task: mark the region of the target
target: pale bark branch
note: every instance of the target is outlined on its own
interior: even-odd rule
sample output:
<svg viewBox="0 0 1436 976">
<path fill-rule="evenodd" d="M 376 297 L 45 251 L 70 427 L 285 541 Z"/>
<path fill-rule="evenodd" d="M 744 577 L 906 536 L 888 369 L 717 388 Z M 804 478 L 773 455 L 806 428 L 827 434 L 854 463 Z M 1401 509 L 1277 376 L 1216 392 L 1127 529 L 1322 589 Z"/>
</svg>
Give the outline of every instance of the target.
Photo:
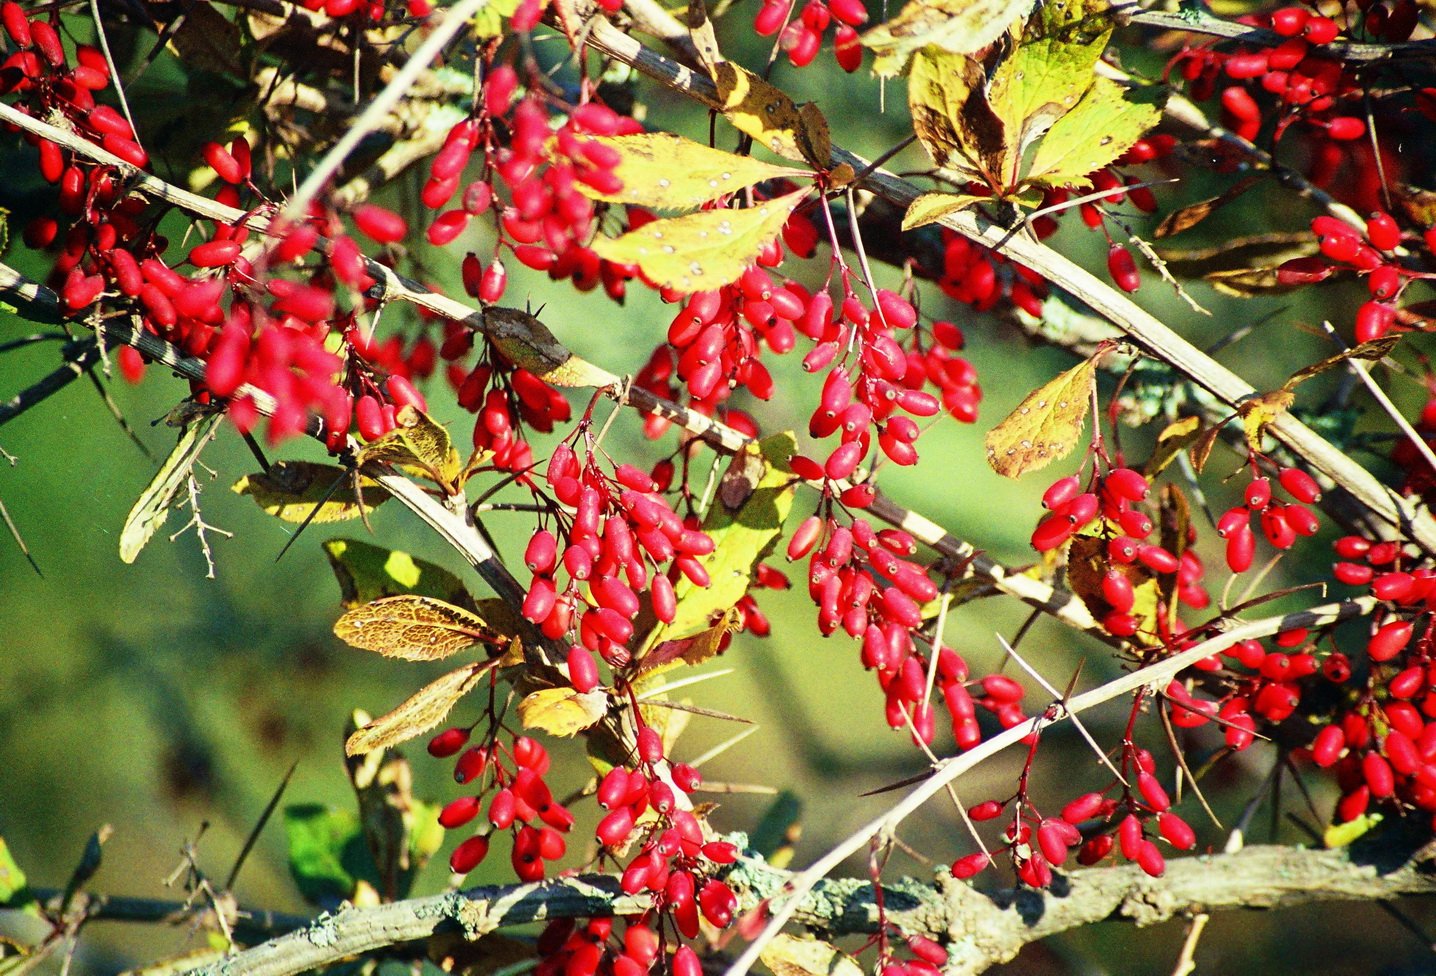
<svg viewBox="0 0 1436 976">
<path fill-rule="evenodd" d="M 869 878 L 830 880 L 805 895 L 793 919 L 823 937 L 875 932 L 881 920 L 904 932 L 942 941 L 950 955 L 946 976 L 971 976 L 1014 957 L 1025 945 L 1074 928 L 1108 920 L 1145 926 L 1199 911 L 1285 908 L 1317 902 L 1384 899 L 1436 893 L 1429 846 L 1415 849 L 1398 837 L 1336 850 L 1311 850 L 1282 846 L 1253 846 L 1236 853 L 1192 857 L 1170 862 L 1162 878 L 1151 878 L 1133 864 L 1060 873 L 1051 890 L 1009 889 L 988 894 L 948 876 L 931 883 L 906 878 L 883 886 L 881 913 Z M 547 919 L 638 914 L 648 907 L 647 896 L 625 896 L 611 876 L 585 876 L 527 885 L 477 888 L 367 908 L 347 908 L 320 916 L 304 927 L 190 972 L 197 976 L 288 976 L 451 930 L 473 940 L 501 928 Z M 792 876 L 754 857 L 741 860 L 725 877 L 746 910 L 780 893 Z"/>
</svg>

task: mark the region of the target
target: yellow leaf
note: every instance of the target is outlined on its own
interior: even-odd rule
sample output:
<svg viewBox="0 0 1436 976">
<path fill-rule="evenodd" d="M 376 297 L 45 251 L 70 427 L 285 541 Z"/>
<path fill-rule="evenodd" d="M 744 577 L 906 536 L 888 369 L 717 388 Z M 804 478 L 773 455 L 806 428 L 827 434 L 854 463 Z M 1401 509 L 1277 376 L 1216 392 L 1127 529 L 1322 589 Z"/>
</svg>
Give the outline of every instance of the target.
<svg viewBox="0 0 1436 976">
<path fill-rule="evenodd" d="M 448 493 L 455 494 L 461 487 L 458 482 L 462 467 L 458 453 L 453 447 L 446 429 L 424 413 L 411 406 L 406 406 L 397 411 L 395 428 L 360 449 L 357 459 L 360 466 L 372 462 L 419 469 Z"/>
<path fill-rule="evenodd" d="M 475 687 L 491 667 L 490 661 L 463 666 L 442 676 L 419 690 L 390 712 L 370 722 L 350 735 L 345 745 L 346 756 L 354 756 L 398 744 L 421 734 L 438 725 L 461 698 Z"/>
<path fill-rule="evenodd" d="M 492 639 L 497 636 L 480 616 L 436 598 L 414 595 L 400 595 L 376 600 L 353 609 L 341 616 L 334 626 L 334 634 L 353 647 L 377 652 L 385 656 L 417 661 L 440 660 L 487 638 Z"/>
<path fill-rule="evenodd" d="M 768 943 L 760 954 L 760 960 L 777 976 L 863 976 L 865 969 L 850 956 L 827 942 L 808 937 L 802 937 L 781 933 Z"/>
<path fill-rule="evenodd" d="M 231 487 L 235 493 L 249 496 L 268 514 L 287 522 L 300 523 L 309 520 L 318 523 L 331 523 L 360 517 L 362 513 L 383 503 L 389 496 L 370 479 L 362 478 L 358 500 L 355 495 L 353 473 L 337 466 L 300 461 L 277 461 L 267 471 L 242 477 Z"/>
<path fill-rule="evenodd" d="M 650 222 L 615 239 L 596 239 L 591 247 L 601 258 L 621 264 L 637 264 L 648 278 L 659 285 L 687 293 L 714 289 L 735 281 L 754 260 L 764 245 L 777 236 L 796 206 L 809 192 L 801 190 L 742 209 L 718 209 Z"/>
<path fill-rule="evenodd" d="M 504 357 L 514 364 L 528 370 L 551 385 L 567 388 L 589 387 L 601 388 L 620 383 L 619 377 L 571 353 L 538 318 L 518 309 L 490 306 L 483 311 L 485 335 Z"/>
<path fill-rule="evenodd" d="M 861 39 L 877 56 L 873 72 L 885 78 L 900 73 L 910 56 L 927 46 L 957 54 L 971 54 L 990 45 L 1032 9 L 1035 0 L 910 0 L 896 17 L 868 31 Z"/>
<path fill-rule="evenodd" d="M 936 166 L 949 171 L 959 179 L 976 179 L 996 189 L 1005 185 L 1004 160 L 1005 122 L 994 113 L 982 93 L 986 80 L 981 64 L 965 55 L 924 50 L 915 57 L 909 81 L 908 99 L 915 132 Z"/>
<path fill-rule="evenodd" d="M 1112 162 L 1129 148 L 1160 120 L 1164 93 L 1156 86 L 1130 90 L 1106 77 L 1096 77 L 1077 105 L 1054 122 L 1037 144 L 1025 179 L 1032 183 L 1053 187 L 1084 187 L 1090 185 L 1088 175 Z"/>
<path fill-rule="evenodd" d="M 1282 389 L 1250 398 L 1239 405 L 1238 414 L 1242 420 L 1244 432 L 1248 445 L 1252 451 L 1260 453 L 1262 449 L 1261 442 L 1266 426 L 1286 411 L 1294 401 L 1294 392 L 1288 389 Z"/>
<path fill-rule="evenodd" d="M 1100 619 L 1112 609 L 1102 594 L 1102 577 L 1112 568 L 1127 577 L 1133 588 L 1134 604 L 1128 613 L 1138 621 L 1138 632 L 1154 639 L 1159 635 L 1156 620 L 1159 593 L 1158 578 L 1141 563 L 1115 564 L 1107 557 L 1107 539 L 1118 530 L 1112 523 L 1098 523 L 1102 529 L 1090 529 L 1073 537 L 1068 548 L 1066 584 L 1071 591 L 1080 597 L 1094 617 Z"/>
<path fill-rule="evenodd" d="M 1151 456 L 1144 467 L 1143 472 L 1150 480 L 1163 471 L 1182 451 L 1186 449 L 1201 436 L 1202 430 L 1201 419 L 1195 416 L 1189 416 L 1173 422 L 1163 429 L 1159 434 Z"/>
<path fill-rule="evenodd" d="M 1384 815 L 1380 813 L 1365 813 L 1348 822 L 1329 824 L 1323 833 L 1323 843 L 1326 848 L 1333 849 L 1348 846 L 1379 826 L 1384 819 Z"/>
<path fill-rule="evenodd" d="M 945 217 L 990 199 L 979 195 L 939 193 L 923 193 L 909 205 L 902 222 L 902 230 L 912 230 L 938 221 Z"/>
<path fill-rule="evenodd" d="M 688 210 L 766 180 L 801 175 L 793 169 L 711 148 L 675 134 L 659 132 L 600 138 L 594 140 L 617 151 L 620 159 L 613 172 L 624 184 L 617 193 L 603 194 L 583 184 L 577 184 L 582 192 L 597 199 L 669 210 Z"/>
<path fill-rule="evenodd" d="M 1094 357 L 1080 363 L 1032 393 L 1006 418 L 989 432 L 985 440 L 988 463 L 998 474 L 1016 479 L 1026 472 L 1038 470 L 1067 455 L 1076 447 L 1090 403 L 1095 377 L 1096 361 Z"/>
<path fill-rule="evenodd" d="M 826 169 L 831 163 L 831 147 L 828 126 L 819 109 L 810 103 L 800 107 L 784 92 L 741 66 L 729 61 L 714 64 L 712 73 L 724 114 L 735 127 L 775 154 L 786 158 L 808 163 L 820 169 Z"/>
<path fill-rule="evenodd" d="M 519 702 L 518 708 L 524 728 L 538 729 L 560 736 L 572 736 L 598 722 L 606 714 L 608 698 L 607 693 L 597 689 L 582 693 L 570 688 L 547 688 L 530 693 Z"/>
</svg>

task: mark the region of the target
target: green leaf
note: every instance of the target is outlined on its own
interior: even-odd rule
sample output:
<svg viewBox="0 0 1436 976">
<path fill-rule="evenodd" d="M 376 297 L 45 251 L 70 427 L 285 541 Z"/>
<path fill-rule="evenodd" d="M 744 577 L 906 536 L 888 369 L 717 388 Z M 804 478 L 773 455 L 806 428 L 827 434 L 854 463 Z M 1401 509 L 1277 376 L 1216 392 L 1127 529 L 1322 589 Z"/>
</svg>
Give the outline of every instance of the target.
<svg viewBox="0 0 1436 976">
<path fill-rule="evenodd" d="M 208 413 L 184 427 L 177 444 L 154 477 L 139 497 L 126 518 L 120 537 L 119 551 L 122 562 L 133 563 L 152 536 L 166 521 L 171 504 L 192 470 L 201 453 L 215 435 L 220 413 Z"/>
<path fill-rule="evenodd" d="M 1109 164 L 1128 149 L 1160 120 L 1164 93 L 1155 86 L 1130 90 L 1110 79 L 1098 77 L 1073 110 L 1057 120 L 1038 143 L 1026 178 L 1027 182 L 1053 187 L 1085 188 L 1090 185 L 1089 174 Z"/>
<path fill-rule="evenodd" d="M 357 883 L 366 874 L 373 875 L 373 863 L 365 842 L 359 816 L 356 811 L 315 804 L 290 805 L 284 809 L 284 827 L 288 848 L 289 869 L 304 898 L 315 905 L 326 907 L 351 898 L 356 893 Z"/>
<path fill-rule="evenodd" d="M 446 569 L 433 563 L 415 558 L 403 551 L 391 550 L 362 541 L 349 539 L 333 539 L 322 544 L 340 586 L 342 603 L 348 609 L 385 597 L 409 594 L 431 597 L 461 606 L 471 607 L 473 601 L 462 581 Z"/>
<path fill-rule="evenodd" d="M 1014 51 L 995 68 L 985 96 L 997 116 L 1006 122 L 1006 154 L 1011 165 L 1019 162 L 1029 146 L 1062 116 L 1072 111 L 1095 81 L 1094 71 L 1113 29 L 1105 0 L 1089 5 L 1078 3 L 1046 3 L 1038 5 Z"/>
<path fill-rule="evenodd" d="M 502 36 L 505 31 L 505 19 L 512 16 L 519 4 L 519 0 L 488 0 L 488 2 L 476 12 L 473 18 L 473 32 L 476 40 L 485 40 Z"/>
<path fill-rule="evenodd" d="M 291 523 L 329 523 L 359 518 L 364 511 L 371 510 L 388 499 L 389 495 L 369 478 L 361 478 L 359 496 L 356 500 L 353 473 L 339 466 L 302 461 L 277 461 L 266 471 L 241 477 L 231 488 L 234 493 L 251 497 L 265 513 Z"/>
<path fill-rule="evenodd" d="M 677 605 L 673 622 L 662 628 L 657 635 L 660 641 L 678 640 L 705 632 L 747 593 L 756 565 L 775 545 L 791 507 L 797 484 L 788 460 L 798 451 L 793 433 L 780 433 L 748 445 L 734 456 L 727 483 L 710 510 L 703 527 L 715 541 L 715 551 L 699 559 L 711 578 L 709 587 L 699 588 L 683 577 L 675 586 Z M 746 482 L 747 490 L 733 487 Z M 732 477 L 735 471 L 743 473 L 737 478 Z"/>
<path fill-rule="evenodd" d="M 900 73 L 909 57 L 927 47 L 957 54 L 972 54 L 994 42 L 1033 7 L 1034 0 L 910 0 L 896 16 L 862 35 L 862 43 L 877 54 L 873 71 L 879 76 L 890 77 Z"/>
<path fill-rule="evenodd" d="M 648 278 L 659 285 L 688 293 L 715 289 L 736 280 L 769 241 L 775 238 L 808 191 L 801 190 L 742 209 L 718 209 L 651 222 L 616 239 L 597 238 L 591 246 L 600 258 L 622 264 L 637 264 Z"/>
<path fill-rule="evenodd" d="M 581 183 L 576 185 L 588 196 L 611 202 L 619 202 L 667 210 L 692 210 L 706 203 L 766 180 L 803 175 L 793 169 L 715 149 L 671 133 L 642 133 L 633 135 L 599 138 L 594 140 L 617 151 L 620 159 L 613 172 L 624 184 L 616 194 L 602 194 Z"/>
<path fill-rule="evenodd" d="M 21 909 L 33 907 L 35 899 L 28 886 L 26 875 L 15 860 L 3 837 L 0 837 L 0 906 L 9 909 Z"/>
<path fill-rule="evenodd" d="M 903 218 L 902 227 L 904 231 L 918 228 L 938 221 L 952 214 L 968 208 L 992 198 L 971 194 L 924 193 L 912 201 Z"/>
</svg>

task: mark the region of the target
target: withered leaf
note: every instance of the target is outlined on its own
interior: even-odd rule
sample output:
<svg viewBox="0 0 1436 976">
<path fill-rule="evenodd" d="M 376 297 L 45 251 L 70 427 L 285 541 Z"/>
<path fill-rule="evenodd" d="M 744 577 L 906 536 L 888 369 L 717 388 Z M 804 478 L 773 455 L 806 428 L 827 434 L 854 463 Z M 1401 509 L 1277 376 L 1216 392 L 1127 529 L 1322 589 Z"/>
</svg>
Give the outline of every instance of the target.
<svg viewBox="0 0 1436 976">
<path fill-rule="evenodd" d="M 607 713 L 608 693 L 598 689 L 580 693 L 572 688 L 547 688 L 532 692 L 519 701 L 518 708 L 521 720 L 525 728 L 542 730 L 558 736 L 570 737 L 598 722 Z"/>
<path fill-rule="evenodd" d="M 698 665 L 719 654 L 724 645 L 724 639 L 738 630 L 742 619 L 741 611 L 730 607 L 714 625 L 692 636 L 660 643 L 641 659 L 640 670 L 644 672 L 651 671 L 671 662 L 681 661 L 690 665 Z"/>
<path fill-rule="evenodd" d="M 1160 239 L 1176 235 L 1201 223 L 1218 210 L 1236 199 L 1260 181 L 1254 176 L 1249 176 L 1240 180 L 1221 194 L 1189 205 L 1170 212 L 1160 222 L 1154 232 L 1154 237 Z"/>
<path fill-rule="evenodd" d="M 759 958 L 775 976 L 863 976 L 865 970 L 855 959 L 827 942 L 809 937 L 802 937 L 781 933 L 766 944 Z"/>
<path fill-rule="evenodd" d="M 1102 579 L 1109 569 L 1115 569 L 1127 577 L 1133 588 L 1135 600 L 1130 613 L 1138 622 L 1138 631 L 1152 636 L 1158 632 L 1155 625 L 1158 600 L 1158 583 L 1153 573 L 1139 561 L 1128 564 L 1115 564 L 1107 557 L 1107 542 L 1099 535 L 1088 531 L 1074 536 L 1069 545 L 1067 555 L 1067 586 L 1081 598 L 1093 615 L 1099 619 L 1112 609 L 1103 596 Z"/>
<path fill-rule="evenodd" d="M 1038 470 L 1068 455 L 1077 445 L 1089 407 L 1095 379 L 1096 361 L 1095 356 L 1071 368 L 1029 395 L 1001 422 L 988 433 L 985 441 L 988 463 L 1000 475 L 1015 479 L 1030 471 Z"/>
<path fill-rule="evenodd" d="M 426 732 L 442 722 L 454 705 L 478 684 L 491 667 L 491 662 L 480 662 L 455 669 L 425 686 L 394 709 L 354 732 L 345 743 L 346 755 L 353 756 L 398 744 Z"/>
<path fill-rule="evenodd" d="M 735 127 L 775 154 L 792 160 L 806 162 L 820 169 L 825 169 L 831 164 L 831 148 L 828 126 L 819 109 L 811 103 L 801 108 L 783 91 L 745 68 L 730 61 L 722 61 L 713 66 L 712 73 L 724 114 Z"/>
<path fill-rule="evenodd" d="M 1283 389 L 1291 390 L 1307 379 L 1326 371 L 1349 360 L 1356 359 L 1378 362 L 1386 357 L 1401 341 L 1401 333 L 1383 336 L 1344 350 L 1299 370 L 1283 385 Z"/>
<path fill-rule="evenodd" d="M 469 611 L 435 598 L 417 595 L 400 595 L 379 599 L 352 609 L 339 618 L 334 627 L 334 634 L 351 646 L 380 653 L 385 656 L 415 661 L 441 660 L 482 640 L 496 636 L 483 619 Z"/>
<path fill-rule="evenodd" d="M 414 469 L 431 479 L 449 494 L 456 494 L 461 487 L 459 480 L 462 466 L 458 453 L 453 447 L 446 428 L 413 406 L 405 406 L 396 413 L 396 427 L 361 448 L 356 459 L 360 466 L 373 462 Z"/>
<path fill-rule="evenodd" d="M 966 55 L 974 53 L 991 44 L 1032 9 L 1035 0 L 910 0 L 896 16 L 867 32 L 860 40 L 877 54 L 873 72 L 885 78 L 899 74 L 910 57 L 925 48 Z"/>
<path fill-rule="evenodd" d="M 1205 430 L 1195 439 L 1190 448 L 1189 455 L 1196 473 L 1200 475 L 1203 471 L 1217 440 L 1221 429 L 1221 425 L 1212 425 Z"/>
</svg>

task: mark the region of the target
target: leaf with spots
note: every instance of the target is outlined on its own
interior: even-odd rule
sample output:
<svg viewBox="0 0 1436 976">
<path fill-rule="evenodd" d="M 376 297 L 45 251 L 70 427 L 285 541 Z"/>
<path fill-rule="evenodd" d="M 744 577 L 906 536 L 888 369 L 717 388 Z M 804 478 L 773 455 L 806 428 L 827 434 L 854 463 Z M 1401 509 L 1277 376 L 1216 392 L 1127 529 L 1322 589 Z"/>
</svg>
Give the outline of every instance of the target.
<svg viewBox="0 0 1436 976">
<path fill-rule="evenodd" d="M 390 712 L 371 721 L 350 735 L 345 744 L 346 756 L 361 755 L 380 748 L 391 747 L 421 734 L 437 726 L 461 698 L 474 689 L 496 663 L 490 661 L 462 666 L 446 674 L 423 687 Z"/>
<path fill-rule="evenodd" d="M 790 215 L 809 192 L 801 190 L 742 209 L 718 209 L 653 221 L 614 239 L 596 239 L 591 247 L 599 257 L 620 264 L 637 264 L 645 276 L 657 285 L 688 293 L 714 289 L 735 281 L 756 258 L 762 248 L 779 234 Z"/>
<path fill-rule="evenodd" d="M 1053 0 L 1038 5 L 1014 50 L 994 70 L 985 95 L 994 113 L 1006 123 L 1006 155 L 1010 162 L 1020 161 L 1029 146 L 1060 118 L 1074 109 L 1095 81 L 1094 71 L 1111 35 L 1113 24 L 1106 0 L 1083 4 L 1069 0 Z"/>
<path fill-rule="evenodd" d="M 1096 362 L 1095 356 L 1068 370 L 1029 395 L 1001 422 L 988 433 L 985 441 L 988 463 L 998 474 L 1015 479 L 1028 472 L 1038 470 L 1068 455 L 1078 443 L 1094 390 Z"/>
<path fill-rule="evenodd" d="M 357 459 L 359 465 L 376 462 L 412 469 L 431 479 L 451 495 L 458 494 L 463 466 L 445 427 L 412 406 L 404 406 L 396 413 L 396 427 L 360 449 Z"/>
<path fill-rule="evenodd" d="M 808 163 L 820 169 L 827 169 L 831 162 L 831 146 L 829 129 L 825 119 L 816 105 L 809 103 L 799 106 L 783 91 L 757 75 L 732 62 L 724 61 L 713 65 L 712 76 L 718 91 L 721 109 L 732 125 L 778 156 Z"/>
<path fill-rule="evenodd" d="M 484 640 L 494 640 L 498 636 L 481 617 L 469 611 L 435 598 L 415 595 L 402 595 L 378 599 L 345 613 L 334 625 L 334 634 L 353 647 L 377 652 L 385 656 L 415 661 L 440 660 Z"/>
<path fill-rule="evenodd" d="M 518 702 L 518 711 L 525 729 L 538 729 L 558 736 L 569 737 L 597 723 L 607 713 L 608 693 L 597 689 L 582 693 L 570 688 L 548 688 L 531 692 Z"/>
<path fill-rule="evenodd" d="M 964 55 L 925 50 L 914 58 L 908 86 L 908 99 L 915 133 L 936 166 L 949 172 L 959 179 L 976 179 L 997 190 L 1002 184 L 1005 122 L 993 112 L 981 91 L 986 82 L 981 64 Z"/>
<path fill-rule="evenodd" d="M 620 156 L 614 172 L 624 185 L 613 194 L 599 193 L 581 182 L 575 185 L 584 193 L 597 199 L 675 211 L 693 210 L 703 204 L 769 179 L 803 175 L 790 168 L 715 149 L 671 133 L 644 133 L 595 139 L 599 143 L 615 150 Z"/>
<path fill-rule="evenodd" d="M 1129 89 L 1107 78 L 1097 77 L 1073 109 L 1056 120 L 1037 144 L 1025 179 L 1026 183 L 1058 188 L 1062 187 L 1083 188 L 1090 185 L 1089 174 L 1108 165 L 1125 152 L 1160 120 L 1164 93 L 1157 86 Z"/>
<path fill-rule="evenodd" d="M 1245 438 L 1250 449 L 1258 453 L 1262 453 L 1262 440 L 1267 426 L 1288 410 L 1294 401 L 1295 395 L 1292 390 L 1284 388 L 1249 398 L 1240 404 L 1237 412 L 1242 421 Z"/>
</svg>

